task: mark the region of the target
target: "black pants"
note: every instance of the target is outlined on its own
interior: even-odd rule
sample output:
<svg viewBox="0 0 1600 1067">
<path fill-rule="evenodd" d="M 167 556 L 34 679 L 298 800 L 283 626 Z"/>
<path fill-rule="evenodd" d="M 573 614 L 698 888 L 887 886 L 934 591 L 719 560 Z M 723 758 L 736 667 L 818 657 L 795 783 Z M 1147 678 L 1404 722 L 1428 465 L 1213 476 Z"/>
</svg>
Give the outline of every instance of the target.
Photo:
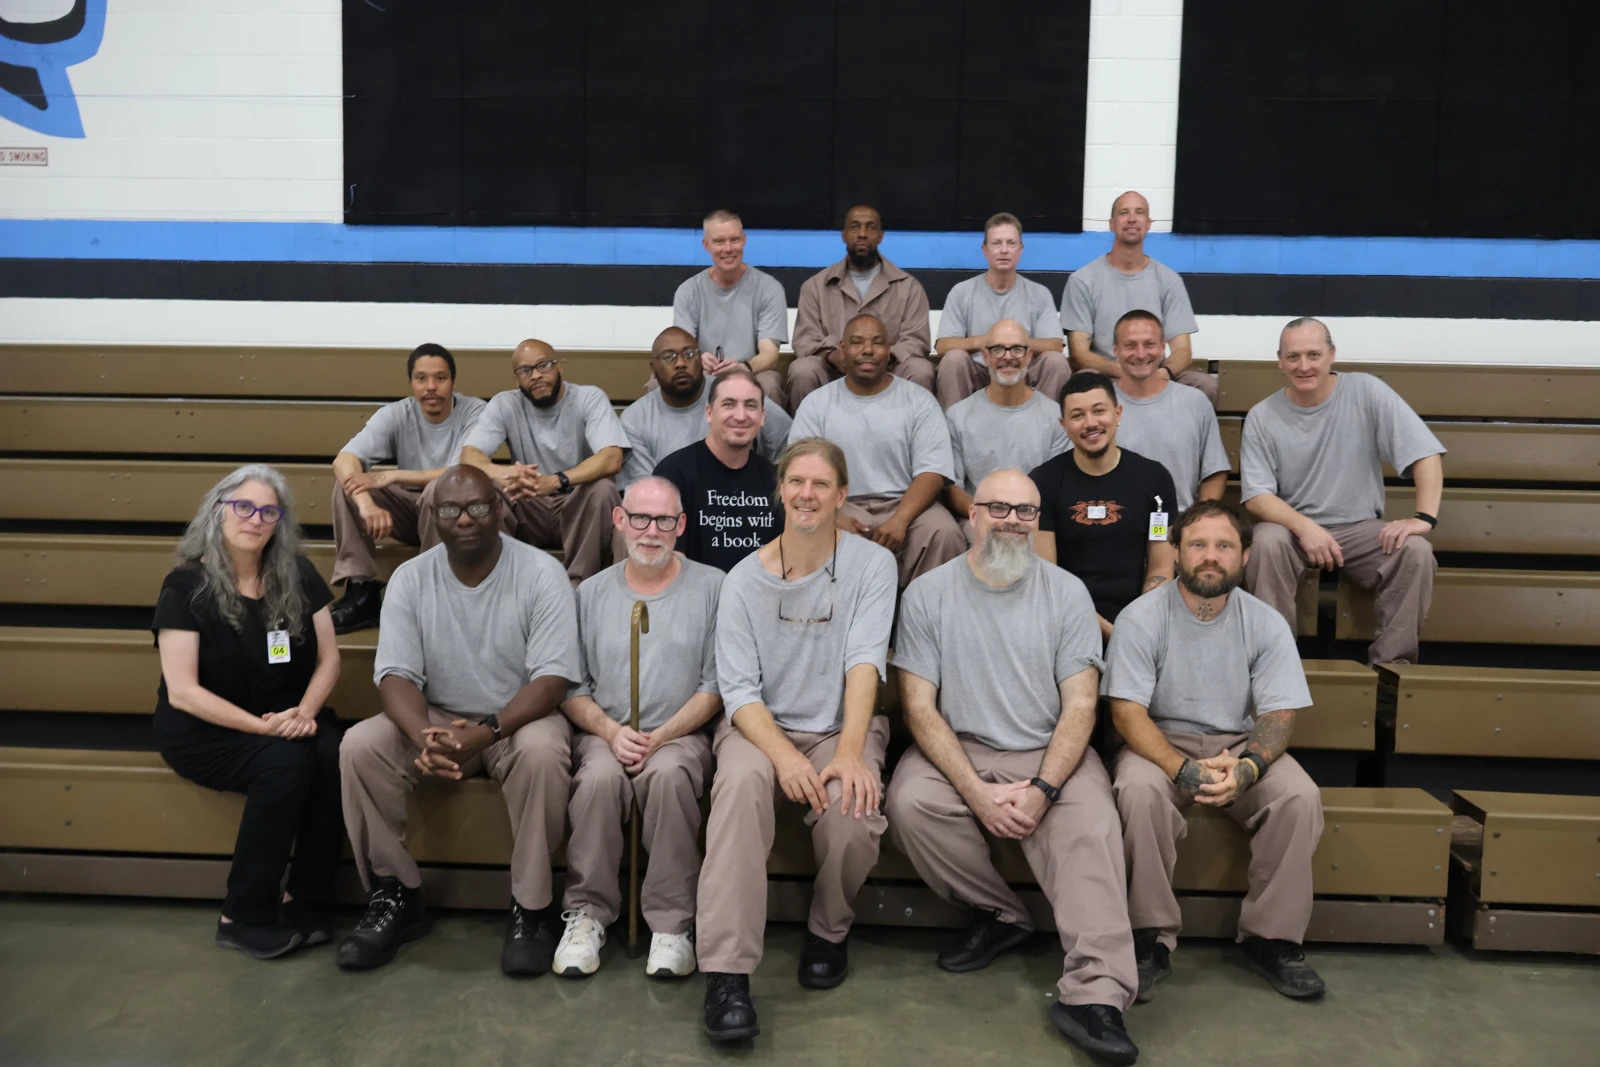
<svg viewBox="0 0 1600 1067">
<path fill-rule="evenodd" d="M 294 860 L 286 888 L 293 898 L 316 904 L 331 903 L 345 836 L 342 814 L 338 753 L 342 730 L 330 709 L 317 717 L 318 733 L 310 739 L 290 740 L 218 729 L 203 736 L 163 746 L 161 755 L 177 774 L 207 788 L 245 794 L 246 801 L 233 856 L 222 914 L 233 921 L 250 924 L 277 923 L 284 874 L 293 848 Z"/>
</svg>

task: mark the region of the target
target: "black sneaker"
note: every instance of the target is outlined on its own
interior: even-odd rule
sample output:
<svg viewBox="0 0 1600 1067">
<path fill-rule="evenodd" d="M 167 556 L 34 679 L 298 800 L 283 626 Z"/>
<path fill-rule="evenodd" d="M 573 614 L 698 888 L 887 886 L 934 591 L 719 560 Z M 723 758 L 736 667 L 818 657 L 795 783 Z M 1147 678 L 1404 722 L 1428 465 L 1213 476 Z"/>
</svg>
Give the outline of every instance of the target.
<svg viewBox="0 0 1600 1067">
<path fill-rule="evenodd" d="M 291 952 L 302 944 L 302 935 L 292 927 L 281 924 L 247 924 L 236 922 L 224 922 L 219 919 L 217 925 L 216 942 L 219 946 L 239 951 L 255 959 L 264 960 L 278 958 Z"/>
<path fill-rule="evenodd" d="M 1250 936 L 1240 943 L 1248 967 L 1264 976 L 1277 991 L 1290 998 L 1305 999 L 1321 996 L 1326 990 L 1325 982 L 1306 961 L 1301 946 L 1290 941 Z"/>
<path fill-rule="evenodd" d="M 503 947 L 501 969 L 505 975 L 513 977 L 539 977 L 550 971 L 562 929 L 556 903 L 537 911 L 526 909 L 513 901 Z"/>
<path fill-rule="evenodd" d="M 329 943 L 332 939 L 332 921 L 327 909 L 295 898 L 281 905 L 281 919 L 284 924 L 301 932 L 303 947 L 314 947 Z"/>
<path fill-rule="evenodd" d="M 984 969 L 1000 955 L 1024 943 L 1032 935 L 1030 930 L 999 920 L 997 912 L 975 911 L 968 930 L 938 955 L 936 962 L 940 968 L 950 972 L 963 973 Z"/>
<path fill-rule="evenodd" d="M 1133 930 L 1134 935 L 1138 986 L 1136 1001 L 1142 1003 L 1152 1001 L 1154 994 L 1154 985 L 1172 974 L 1169 949 L 1159 941 L 1159 930 L 1152 928 Z"/>
<path fill-rule="evenodd" d="M 380 616 L 382 583 L 374 580 L 359 580 L 351 579 L 345 583 L 345 595 L 333 605 L 330 610 L 336 633 L 343 634 L 378 626 Z"/>
<path fill-rule="evenodd" d="M 799 965 L 798 974 L 799 983 L 806 988 L 825 989 L 837 987 L 845 980 L 848 970 L 847 950 L 848 938 L 836 944 L 807 931 L 806 940 Z"/>
<path fill-rule="evenodd" d="M 729 1042 L 753 1038 L 760 1033 L 757 1017 L 750 994 L 748 975 L 707 972 L 704 1011 L 704 1027 L 709 1037 L 715 1042 Z"/>
<path fill-rule="evenodd" d="M 1092 1055 L 1114 1064 L 1130 1065 L 1137 1062 L 1138 1050 L 1127 1034 L 1120 1010 L 1107 1005 L 1066 1005 L 1057 1001 L 1050 1010 L 1050 1020 L 1057 1030 Z"/>
<path fill-rule="evenodd" d="M 391 962 L 401 945 L 425 936 L 431 930 L 431 920 L 424 909 L 421 890 L 404 888 L 394 877 L 379 877 L 366 912 L 352 932 L 340 941 L 336 954 L 337 965 L 346 969 L 370 969 Z"/>
</svg>

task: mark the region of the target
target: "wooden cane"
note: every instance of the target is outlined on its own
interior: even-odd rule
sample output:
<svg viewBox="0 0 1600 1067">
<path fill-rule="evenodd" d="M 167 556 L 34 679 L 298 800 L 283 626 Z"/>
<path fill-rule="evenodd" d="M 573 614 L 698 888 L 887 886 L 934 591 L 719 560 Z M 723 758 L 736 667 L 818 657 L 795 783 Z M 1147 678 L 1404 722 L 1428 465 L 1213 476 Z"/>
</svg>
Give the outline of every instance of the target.
<svg viewBox="0 0 1600 1067">
<path fill-rule="evenodd" d="M 628 942 L 625 950 L 627 958 L 637 958 L 641 951 L 639 940 L 640 896 L 639 858 L 640 854 L 640 815 L 637 798 L 630 783 L 630 862 Z M 637 600 L 632 608 L 630 655 L 630 728 L 638 733 L 640 724 L 640 635 L 649 632 L 649 619 L 647 603 Z"/>
</svg>

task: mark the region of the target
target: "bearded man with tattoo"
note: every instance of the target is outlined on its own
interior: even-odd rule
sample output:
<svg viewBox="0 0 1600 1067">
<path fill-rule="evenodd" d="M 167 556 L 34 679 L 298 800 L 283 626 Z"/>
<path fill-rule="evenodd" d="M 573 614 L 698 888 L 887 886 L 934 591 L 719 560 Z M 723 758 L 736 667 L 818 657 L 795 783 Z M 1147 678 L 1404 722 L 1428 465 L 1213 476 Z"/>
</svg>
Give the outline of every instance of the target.
<svg viewBox="0 0 1600 1067">
<path fill-rule="evenodd" d="M 1293 634 L 1281 614 L 1240 588 L 1250 547 L 1250 523 L 1235 507 L 1215 501 L 1200 501 L 1181 515 L 1173 529 L 1179 580 L 1143 595 L 1122 611 L 1110 641 L 1102 693 L 1110 698 L 1114 725 L 1126 743 L 1113 762 L 1113 790 L 1122 820 L 1129 881 L 1129 913 L 1135 939 L 1140 1001 L 1152 999 L 1154 984 L 1171 973 L 1170 958 L 1182 921 L 1171 883 L 1178 841 L 1186 832 L 1185 811 L 1192 802 L 1218 807 L 1251 833 L 1250 889 L 1241 907 L 1238 936 L 1246 963 L 1286 996 L 1304 998 L 1322 995 L 1325 983 L 1306 962 L 1300 946 L 1312 911 L 1312 857 L 1324 826 L 1319 789 L 1287 751 L 1297 710 L 1312 705 Z"/>
</svg>

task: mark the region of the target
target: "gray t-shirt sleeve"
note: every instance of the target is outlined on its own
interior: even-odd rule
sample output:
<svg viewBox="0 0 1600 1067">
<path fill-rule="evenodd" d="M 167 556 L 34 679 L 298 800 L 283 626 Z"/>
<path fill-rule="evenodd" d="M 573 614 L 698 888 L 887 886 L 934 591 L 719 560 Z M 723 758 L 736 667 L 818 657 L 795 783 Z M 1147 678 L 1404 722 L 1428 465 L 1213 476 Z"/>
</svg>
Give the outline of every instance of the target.
<svg viewBox="0 0 1600 1067">
<path fill-rule="evenodd" d="M 775 464 L 779 456 L 790 438 L 793 420 L 790 415 L 770 399 L 766 399 L 764 403 L 765 417 L 762 428 L 758 435 L 757 452 Z"/>
<path fill-rule="evenodd" d="M 493 456 L 507 439 L 506 413 L 503 398 L 505 394 L 497 394 L 487 404 L 470 433 L 466 435 L 462 442 L 463 449 L 468 446 L 474 447 L 483 452 L 485 456 Z"/>
<path fill-rule="evenodd" d="M 1242 435 L 1240 453 L 1241 491 L 1241 502 L 1247 502 L 1255 497 L 1268 494 L 1277 495 L 1279 488 L 1276 464 L 1273 445 L 1261 427 L 1264 420 L 1268 417 L 1264 412 L 1259 415 L 1253 412 L 1246 419 Z"/>
<path fill-rule="evenodd" d="M 699 303 L 697 282 L 700 274 L 696 274 L 689 277 L 677 287 L 673 302 L 673 326 L 687 331 L 697 338 L 699 330 Z"/>
<path fill-rule="evenodd" d="M 1252 612 L 1254 654 L 1250 663 L 1251 695 L 1257 714 L 1287 709 L 1295 710 L 1311 706 L 1312 701 L 1293 633 L 1285 619 L 1275 611 L 1268 609 Z"/>
<path fill-rule="evenodd" d="M 568 698 L 579 696 L 594 697 L 596 686 L 589 660 L 587 636 L 593 623 L 588 617 L 593 608 L 592 590 L 586 588 L 587 580 L 584 585 L 580 585 L 575 596 L 579 637 L 577 648 L 578 676 L 569 681 Z"/>
<path fill-rule="evenodd" d="M 573 682 L 583 680 L 577 612 L 573 590 L 567 581 L 557 579 L 558 571 L 547 571 L 538 576 L 524 659 L 525 681 L 546 676 L 558 676 Z"/>
<path fill-rule="evenodd" d="M 1203 443 L 1199 471 L 1202 480 L 1216 473 L 1231 471 L 1231 463 L 1221 436 L 1219 422 L 1214 412 L 1207 403 L 1201 414 L 1203 422 L 1205 439 Z"/>
<path fill-rule="evenodd" d="M 711 625 L 707 626 L 703 643 L 701 671 L 701 676 L 698 692 L 720 694 L 721 688 L 718 673 L 716 649 L 717 637 L 716 621 L 719 615 L 720 592 L 717 601 L 712 604 Z"/>
<path fill-rule="evenodd" d="M 930 394 L 924 392 L 926 403 L 918 402 L 913 426 L 911 474 L 913 478 L 925 473 L 938 473 L 948 481 L 954 478 L 954 466 L 950 432 L 944 413 Z"/>
<path fill-rule="evenodd" d="M 1047 289 L 1041 284 L 1037 290 L 1031 290 L 1039 295 L 1031 315 L 1030 320 L 1027 324 L 1031 337 L 1037 339 L 1060 339 L 1062 335 L 1060 316 Z"/>
<path fill-rule="evenodd" d="M 950 417 L 948 410 L 946 414 L 947 429 L 950 441 L 952 460 L 951 467 L 953 485 L 964 486 L 966 482 L 966 467 L 963 452 L 962 432 L 959 423 Z"/>
<path fill-rule="evenodd" d="M 1130 701 L 1149 709 L 1154 693 L 1158 674 L 1156 659 L 1157 645 L 1156 636 L 1148 630 L 1144 617 L 1130 618 L 1125 610 L 1114 627 L 1105 658 L 1106 666 L 1101 688 L 1102 694 L 1110 698 Z"/>
<path fill-rule="evenodd" d="M 891 635 L 898 582 L 894 555 L 883 551 L 873 553 L 860 578 L 855 609 L 845 644 L 844 673 L 861 664 L 873 664 L 881 683 L 886 680 L 886 658 Z"/>
<path fill-rule="evenodd" d="M 635 401 L 620 415 L 620 422 L 629 443 L 629 450 L 622 467 L 616 479 L 618 490 L 623 492 L 634 482 L 651 474 L 662 457 L 656 456 L 648 441 L 649 435 L 644 429 L 643 401 Z"/>
<path fill-rule="evenodd" d="M 719 605 L 715 630 L 715 653 L 718 681 L 726 714 L 730 717 L 743 706 L 763 702 L 761 666 L 754 628 L 747 603 L 740 590 L 725 583 Z"/>
<path fill-rule="evenodd" d="M 1167 338 L 1196 333 L 1198 326 L 1184 282 L 1178 273 L 1164 266 L 1161 269 L 1162 290 L 1161 295 L 1162 304 L 1161 313 L 1163 327 Z"/>
<path fill-rule="evenodd" d="M 382 603 L 378 646 L 375 655 L 373 681 L 378 686 L 388 675 L 396 675 L 424 690 L 427 681 L 421 627 L 416 609 L 418 593 L 416 567 L 402 565 L 393 575 Z"/>
<path fill-rule="evenodd" d="M 939 326 L 939 338 L 951 337 L 962 338 L 969 337 L 969 314 L 971 301 L 971 288 L 963 284 L 959 284 L 950 290 L 940 315 Z"/>
<path fill-rule="evenodd" d="M 397 405 L 389 404 L 378 409 L 361 429 L 340 451 L 356 455 L 362 462 L 364 470 L 376 463 L 396 461 L 398 448 L 398 435 L 401 429 L 402 416 Z"/>
<path fill-rule="evenodd" d="M 1411 466 L 1420 459 L 1443 453 L 1445 449 L 1420 416 L 1415 413 L 1393 388 L 1375 376 L 1368 376 L 1366 398 L 1382 458 L 1404 476 Z"/>
<path fill-rule="evenodd" d="M 920 579 L 909 585 L 901 599 L 900 616 L 894 642 L 894 663 L 898 669 L 924 679 L 937 687 L 941 681 L 938 624 L 935 609 L 929 604 L 931 584 Z"/>
<path fill-rule="evenodd" d="M 1102 645 L 1097 618 L 1092 598 L 1081 581 L 1072 584 L 1063 604 L 1064 620 L 1055 652 L 1055 679 L 1058 684 L 1088 668 L 1104 671 L 1104 661 L 1101 654 Z"/>
<path fill-rule="evenodd" d="M 1081 332 L 1092 336 L 1094 331 L 1094 295 L 1090 281 L 1084 274 L 1084 268 L 1070 275 L 1063 293 L 1060 314 L 1060 325 L 1063 332 Z"/>
<path fill-rule="evenodd" d="M 805 398 L 795 411 L 788 438 L 789 444 L 807 437 L 822 436 L 823 404 L 826 396 L 822 390 L 817 390 Z"/>
<path fill-rule="evenodd" d="M 780 282 L 771 276 L 762 278 L 762 284 L 756 295 L 755 319 L 757 340 L 768 339 L 780 344 L 787 343 L 789 339 L 786 295 Z"/>
<path fill-rule="evenodd" d="M 630 448 L 629 439 L 605 392 L 598 388 L 585 391 L 584 429 L 586 441 L 591 454 L 597 453 L 604 448 L 615 446 L 626 450 Z"/>
</svg>

